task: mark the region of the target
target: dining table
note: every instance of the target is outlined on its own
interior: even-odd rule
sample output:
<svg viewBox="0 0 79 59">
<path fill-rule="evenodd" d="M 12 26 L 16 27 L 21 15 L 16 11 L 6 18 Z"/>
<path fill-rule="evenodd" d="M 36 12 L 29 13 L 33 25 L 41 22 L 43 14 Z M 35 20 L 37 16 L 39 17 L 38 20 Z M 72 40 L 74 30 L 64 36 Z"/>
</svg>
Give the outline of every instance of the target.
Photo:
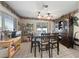
<svg viewBox="0 0 79 59">
<path fill-rule="evenodd" d="M 36 57 L 36 43 L 37 39 L 41 39 L 40 40 L 45 37 L 49 37 L 49 41 L 50 43 L 51 38 L 55 37 L 55 36 L 49 35 L 45 36 L 37 35 L 33 35 L 32 39 L 33 38 L 35 42 L 34 54 L 34 57 Z M 57 42 L 58 52 L 59 50 L 59 40 L 57 38 Z M 51 57 L 50 54 L 50 48 L 49 49 L 49 57 Z M 49 47 L 50 47 L 50 45 L 49 43 Z M 56 37 L 57 37 L 58 36 L 56 36 Z M 59 52 L 58 53 L 59 55 Z"/>
</svg>

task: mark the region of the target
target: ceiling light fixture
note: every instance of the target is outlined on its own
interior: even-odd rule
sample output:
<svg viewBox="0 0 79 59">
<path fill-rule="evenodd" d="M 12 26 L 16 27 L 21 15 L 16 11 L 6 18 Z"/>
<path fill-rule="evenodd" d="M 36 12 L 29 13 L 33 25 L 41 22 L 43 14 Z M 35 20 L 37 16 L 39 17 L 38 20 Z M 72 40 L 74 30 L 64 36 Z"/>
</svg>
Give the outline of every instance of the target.
<svg viewBox="0 0 79 59">
<path fill-rule="evenodd" d="M 52 19 L 54 17 L 52 16 L 50 11 L 48 11 L 48 5 L 42 5 L 43 9 L 39 11 L 38 12 L 38 18 L 43 19 Z"/>
</svg>

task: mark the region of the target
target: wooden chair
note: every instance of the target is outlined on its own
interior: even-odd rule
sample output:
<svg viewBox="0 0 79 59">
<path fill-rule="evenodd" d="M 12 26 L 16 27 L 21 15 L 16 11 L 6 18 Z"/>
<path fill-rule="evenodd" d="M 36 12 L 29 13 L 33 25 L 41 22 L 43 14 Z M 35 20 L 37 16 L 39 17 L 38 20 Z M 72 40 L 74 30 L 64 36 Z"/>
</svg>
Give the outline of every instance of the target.
<svg viewBox="0 0 79 59">
<path fill-rule="evenodd" d="M 37 45 L 39 49 L 39 53 L 40 51 L 40 42 L 38 41 L 34 42 L 36 41 L 34 41 L 33 34 L 31 34 L 31 54 L 32 52 L 32 48 L 35 47 L 35 42 L 36 43 L 36 47 Z"/>
<path fill-rule="evenodd" d="M 76 33 L 75 31 L 74 38 L 74 45 L 79 46 L 79 31 L 77 31 Z"/>
<path fill-rule="evenodd" d="M 58 33 L 51 33 L 50 36 L 52 37 L 49 37 L 51 41 L 50 40 L 51 48 L 52 49 L 57 48 L 57 53 L 59 56 L 59 42 Z"/>
<path fill-rule="evenodd" d="M 43 54 L 43 51 L 45 51 L 49 50 L 50 46 L 49 48 L 49 39 L 48 35 L 51 35 L 48 33 L 42 33 L 41 36 L 42 36 L 41 39 L 40 48 L 41 54 L 41 58 Z M 50 54 L 49 55 L 50 57 Z"/>
</svg>

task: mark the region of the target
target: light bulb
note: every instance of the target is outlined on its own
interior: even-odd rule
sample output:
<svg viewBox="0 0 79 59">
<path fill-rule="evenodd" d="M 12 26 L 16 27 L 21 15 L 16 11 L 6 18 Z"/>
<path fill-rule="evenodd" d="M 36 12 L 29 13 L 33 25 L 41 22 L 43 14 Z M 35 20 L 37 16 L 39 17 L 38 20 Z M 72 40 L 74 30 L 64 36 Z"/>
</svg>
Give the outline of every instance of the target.
<svg viewBox="0 0 79 59">
<path fill-rule="evenodd" d="M 38 18 L 41 18 L 41 16 L 38 16 Z"/>
<path fill-rule="evenodd" d="M 47 19 L 51 19 L 52 18 L 48 16 Z"/>
</svg>

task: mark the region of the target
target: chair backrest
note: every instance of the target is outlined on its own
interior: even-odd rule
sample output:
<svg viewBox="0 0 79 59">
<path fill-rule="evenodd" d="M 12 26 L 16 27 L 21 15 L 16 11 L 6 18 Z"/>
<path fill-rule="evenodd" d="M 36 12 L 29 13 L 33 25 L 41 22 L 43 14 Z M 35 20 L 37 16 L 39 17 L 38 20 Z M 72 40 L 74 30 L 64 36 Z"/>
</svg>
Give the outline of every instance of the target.
<svg viewBox="0 0 79 59">
<path fill-rule="evenodd" d="M 75 32 L 74 38 L 79 39 L 79 31 L 77 32 Z"/>
<path fill-rule="evenodd" d="M 29 35 L 31 39 L 32 42 L 33 37 L 33 33 L 29 34 Z"/>
<path fill-rule="evenodd" d="M 49 37 L 51 41 L 57 41 L 58 39 L 58 35 L 60 34 L 56 33 L 50 33 L 50 37 Z"/>
<path fill-rule="evenodd" d="M 41 41 L 42 42 L 49 42 L 49 39 L 50 33 L 42 33 L 41 36 L 42 36 Z"/>
</svg>

